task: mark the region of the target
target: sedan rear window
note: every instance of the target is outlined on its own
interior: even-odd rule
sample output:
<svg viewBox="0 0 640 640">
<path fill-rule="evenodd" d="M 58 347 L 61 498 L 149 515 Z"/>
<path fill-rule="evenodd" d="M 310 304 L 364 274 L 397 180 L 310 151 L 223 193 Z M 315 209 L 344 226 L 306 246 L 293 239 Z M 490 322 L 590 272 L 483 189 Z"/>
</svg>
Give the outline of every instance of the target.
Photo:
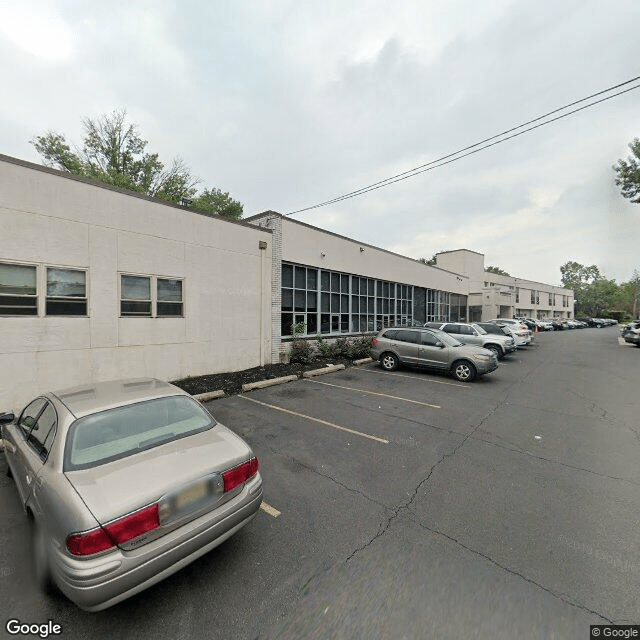
<svg viewBox="0 0 640 640">
<path fill-rule="evenodd" d="M 67 435 L 64 458 L 64 471 L 70 471 L 90 468 L 137 453 L 210 428 L 216 424 L 214 419 L 195 401 L 185 396 L 171 396 L 119 407 L 84 417 L 72 424 Z"/>
</svg>

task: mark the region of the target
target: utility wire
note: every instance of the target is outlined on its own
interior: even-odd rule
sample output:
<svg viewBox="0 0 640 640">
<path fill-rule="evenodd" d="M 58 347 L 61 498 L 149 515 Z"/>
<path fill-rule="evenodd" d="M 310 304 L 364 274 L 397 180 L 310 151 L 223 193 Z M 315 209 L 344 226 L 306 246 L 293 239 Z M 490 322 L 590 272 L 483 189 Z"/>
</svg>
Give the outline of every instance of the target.
<svg viewBox="0 0 640 640">
<path fill-rule="evenodd" d="M 640 80 L 640 75 L 624 82 L 570 103 L 512 128 L 424 164 L 353 191 L 320 203 L 284 214 L 289 216 L 345 200 L 390 185 L 453 162 L 516 137 L 613 98 L 636 89 L 640 88 L 639 84 L 600 99 L 551 119 L 508 136 L 506 134 L 516 131 L 575 105 Z M 484 144 L 497 138 L 501 139 L 489 144 Z"/>
</svg>

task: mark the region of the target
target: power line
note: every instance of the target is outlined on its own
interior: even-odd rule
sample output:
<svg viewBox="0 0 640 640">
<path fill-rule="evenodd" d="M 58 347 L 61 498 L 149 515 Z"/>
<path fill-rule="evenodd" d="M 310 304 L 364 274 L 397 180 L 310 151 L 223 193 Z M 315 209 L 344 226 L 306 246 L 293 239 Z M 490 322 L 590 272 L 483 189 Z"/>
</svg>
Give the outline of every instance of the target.
<svg viewBox="0 0 640 640">
<path fill-rule="evenodd" d="M 567 104 L 519 125 L 431 161 L 361 188 L 323 202 L 290 212 L 284 215 L 289 216 L 352 198 L 384 187 L 456 161 L 516 137 L 613 98 L 636 89 L 640 88 L 639 84 L 592 102 L 570 111 L 508 136 L 507 134 L 549 117 L 549 116 L 606 93 L 640 80 L 640 75 L 621 83 Z M 489 144 L 484 144 L 498 138 L 501 139 Z"/>
</svg>

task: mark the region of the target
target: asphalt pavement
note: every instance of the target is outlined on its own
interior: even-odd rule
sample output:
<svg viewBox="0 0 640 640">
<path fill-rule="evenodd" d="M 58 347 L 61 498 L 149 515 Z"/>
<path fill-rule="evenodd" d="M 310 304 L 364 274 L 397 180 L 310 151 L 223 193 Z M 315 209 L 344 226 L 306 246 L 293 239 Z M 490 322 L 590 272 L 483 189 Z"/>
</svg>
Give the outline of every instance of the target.
<svg viewBox="0 0 640 640">
<path fill-rule="evenodd" d="M 0 600 L 5 616 L 30 623 L 52 620 L 61 625 L 64 638 L 385 638 L 588 638 L 590 624 L 640 623 L 640 395 L 638 391 L 640 349 L 619 342 L 617 327 L 539 334 L 537 345 L 507 356 L 497 371 L 465 385 L 443 375 L 403 369 L 387 374 L 374 364 L 213 401 L 207 405 L 217 418 L 248 441 L 259 458 L 265 483 L 265 507 L 246 528 L 215 550 L 154 587 L 102 613 L 84 613 L 59 595 L 43 596 L 32 587 L 27 569 L 27 526 L 12 481 L 5 477 L 6 462 L 0 455 Z"/>
</svg>

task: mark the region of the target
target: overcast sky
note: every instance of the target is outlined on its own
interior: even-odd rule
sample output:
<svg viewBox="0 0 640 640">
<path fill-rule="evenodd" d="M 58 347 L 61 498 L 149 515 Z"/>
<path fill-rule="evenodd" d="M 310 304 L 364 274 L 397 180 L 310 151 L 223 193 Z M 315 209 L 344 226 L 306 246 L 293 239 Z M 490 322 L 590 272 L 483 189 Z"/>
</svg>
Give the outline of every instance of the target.
<svg viewBox="0 0 640 640">
<path fill-rule="evenodd" d="M 640 75 L 639 0 L 537 0 L 295 1 L 139 0 L 92 2 L 77 0 L 0 0 L 0 153 L 41 162 L 29 140 L 48 129 L 64 133 L 71 142 L 81 141 L 81 119 L 124 108 L 163 160 L 179 154 L 206 186 L 222 188 L 244 204 L 246 217 L 267 209 L 286 213 L 350 191 L 449 153 L 599 90 Z M 485 253 L 485 265 L 496 265 L 519 277 L 558 284 L 559 266 L 569 259 L 600 266 L 607 276 L 625 281 L 640 264 L 640 207 L 620 197 L 611 165 L 629 153 L 627 144 L 640 134 L 639 89 L 468 158 L 372 193 L 295 216 L 299 220 L 416 258 L 447 249 L 466 248 Z"/>
</svg>

